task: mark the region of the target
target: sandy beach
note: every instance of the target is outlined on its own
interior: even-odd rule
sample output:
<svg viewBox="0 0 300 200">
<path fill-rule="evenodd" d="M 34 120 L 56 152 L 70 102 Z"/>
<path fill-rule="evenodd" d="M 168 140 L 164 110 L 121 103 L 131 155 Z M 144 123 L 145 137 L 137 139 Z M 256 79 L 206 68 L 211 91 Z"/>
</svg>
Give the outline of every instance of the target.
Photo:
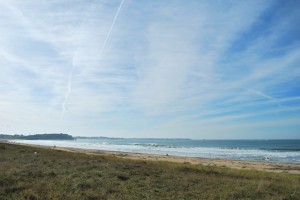
<svg viewBox="0 0 300 200">
<path fill-rule="evenodd" d="M 163 161 L 170 162 L 183 163 L 197 165 L 210 166 L 223 167 L 235 169 L 241 169 L 262 171 L 273 172 L 300 174 L 300 164 L 281 163 L 265 162 L 248 161 L 238 160 L 216 159 L 200 158 L 184 157 L 168 155 L 149 154 L 135 153 L 112 151 L 96 150 L 64 147 L 53 147 L 37 145 L 33 145 L 14 143 L 15 144 L 21 145 L 36 146 L 56 150 L 60 150 L 64 151 L 82 153 L 96 155 L 111 155 L 119 158 L 123 158 L 136 160 Z"/>
<path fill-rule="evenodd" d="M 300 174 L 300 165 L 298 164 L 279 163 L 263 162 L 246 161 L 238 160 L 213 159 L 202 158 L 198 158 L 184 157 L 167 155 L 147 154 L 138 153 L 116 152 L 109 151 L 93 150 L 86 149 L 68 148 L 60 148 L 62 147 L 56 149 L 67 151 L 78 152 L 89 154 L 100 155 L 112 155 L 121 158 L 125 158 L 137 160 L 165 161 L 170 162 L 184 163 L 198 165 L 224 167 L 236 169 L 243 169 L 263 171 L 289 173 Z"/>
</svg>

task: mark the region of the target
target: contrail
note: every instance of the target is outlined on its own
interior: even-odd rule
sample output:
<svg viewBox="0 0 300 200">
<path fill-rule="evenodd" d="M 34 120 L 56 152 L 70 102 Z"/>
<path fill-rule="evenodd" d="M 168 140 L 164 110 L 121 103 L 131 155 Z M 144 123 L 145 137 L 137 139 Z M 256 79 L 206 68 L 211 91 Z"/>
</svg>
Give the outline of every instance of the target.
<svg viewBox="0 0 300 200">
<path fill-rule="evenodd" d="M 66 105 L 70 94 L 72 90 L 72 82 L 74 67 L 74 63 L 73 61 L 72 63 L 72 67 L 70 75 L 69 73 L 68 81 L 68 85 L 67 92 L 66 92 L 64 100 L 62 104 L 62 113 L 61 117 L 63 118 L 66 111 Z M 74 57 L 73 56 L 73 60 L 74 62 Z"/>
<path fill-rule="evenodd" d="M 67 109 L 66 105 L 67 105 L 68 100 L 70 93 L 71 95 L 72 89 L 72 83 L 74 67 L 74 55 L 73 57 L 72 64 L 72 68 L 68 78 L 68 85 L 67 92 L 66 92 L 64 100 L 62 104 L 62 113 L 61 118 L 63 118 L 65 113 Z M 113 28 L 119 13 L 125 0 L 122 0 L 115 16 L 108 33 L 106 38 L 104 42 L 99 55 L 101 59 L 101 57 L 102 53 L 110 36 L 111 32 Z"/>
<path fill-rule="evenodd" d="M 111 32 L 113 28 L 119 13 L 125 0 L 122 0 L 115 16 L 110 28 L 106 38 L 104 42 L 100 51 L 100 59 L 102 54 L 102 53 L 110 36 Z"/>
<path fill-rule="evenodd" d="M 247 90 L 257 95 L 265 98 L 270 100 L 274 103 L 278 105 L 280 107 L 285 108 L 285 106 L 282 106 L 281 102 L 277 99 L 268 95 L 267 95 L 264 93 L 263 92 L 251 89 L 249 89 Z"/>
<path fill-rule="evenodd" d="M 72 89 L 72 84 L 73 74 L 75 66 L 75 64 L 74 60 L 77 55 L 78 57 L 78 52 L 76 49 L 73 54 L 72 61 L 72 66 L 71 71 L 68 78 L 68 84 L 67 91 L 66 91 L 64 100 L 62 104 L 61 103 L 62 108 L 61 119 L 63 118 L 65 113 L 67 109 L 67 104 L 70 93 L 71 95 Z M 82 30 L 84 22 L 83 24 L 83 21 L 80 27 L 79 26 L 78 32 L 81 32 Z M 88 13 L 89 12 L 85 12 L 84 17 L 82 18 L 86 19 L 88 17 L 86 17 Z M 89 10 L 88 8 L 87 10 Z"/>
</svg>

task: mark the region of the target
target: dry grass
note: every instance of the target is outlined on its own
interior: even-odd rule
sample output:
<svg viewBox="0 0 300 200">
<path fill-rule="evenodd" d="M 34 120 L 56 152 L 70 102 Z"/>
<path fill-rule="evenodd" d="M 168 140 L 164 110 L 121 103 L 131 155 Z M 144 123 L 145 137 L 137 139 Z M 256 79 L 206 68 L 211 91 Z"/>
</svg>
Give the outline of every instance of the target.
<svg viewBox="0 0 300 200">
<path fill-rule="evenodd" d="M 42 148 L 0 143 L 0 199 L 75 199 L 163 199 L 300 199 L 300 176 L 292 174 L 259 172 L 247 170 L 236 170 L 211 166 L 203 166 L 191 165 L 187 163 L 183 164 L 165 162 L 137 161 L 119 158 L 107 155 L 89 155 Z"/>
</svg>

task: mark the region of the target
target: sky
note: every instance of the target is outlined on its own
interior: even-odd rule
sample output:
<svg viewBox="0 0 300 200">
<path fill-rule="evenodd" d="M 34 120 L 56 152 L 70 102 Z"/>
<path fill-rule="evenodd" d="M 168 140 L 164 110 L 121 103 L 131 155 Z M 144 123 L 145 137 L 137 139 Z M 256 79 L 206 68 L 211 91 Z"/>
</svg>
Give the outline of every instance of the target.
<svg viewBox="0 0 300 200">
<path fill-rule="evenodd" d="M 245 0 L 241 1 L 201 0 L 74 0 L 0 0 L 0 134 L 68 133 L 74 136 L 87 136 L 167 138 L 218 139 L 300 139 L 300 1 L 296 0 Z"/>
</svg>

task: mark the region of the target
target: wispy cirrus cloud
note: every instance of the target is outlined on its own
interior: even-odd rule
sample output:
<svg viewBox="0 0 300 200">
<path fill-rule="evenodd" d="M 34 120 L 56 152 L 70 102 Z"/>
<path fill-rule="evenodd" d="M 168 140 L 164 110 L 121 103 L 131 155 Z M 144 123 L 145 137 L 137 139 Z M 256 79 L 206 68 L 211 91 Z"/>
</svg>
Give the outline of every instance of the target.
<svg viewBox="0 0 300 200">
<path fill-rule="evenodd" d="M 273 138 L 285 137 L 296 138 L 295 134 L 299 129 L 299 80 L 300 74 L 299 15 L 296 9 L 299 3 L 295 1 L 266 1 L 262 2 L 244 1 L 213 2 L 209 1 L 194 2 L 174 1 L 139 1 L 121 0 L 93 2 L 77 1 L 15 1 L 0 2 L 0 120 L 0 131 L 14 133 L 50 132 L 54 131 L 67 132 L 76 135 L 98 135 L 126 137 L 166 137 L 219 138 L 247 138 L 251 132 L 251 138 Z M 60 118 L 62 111 L 65 118 Z"/>
</svg>

